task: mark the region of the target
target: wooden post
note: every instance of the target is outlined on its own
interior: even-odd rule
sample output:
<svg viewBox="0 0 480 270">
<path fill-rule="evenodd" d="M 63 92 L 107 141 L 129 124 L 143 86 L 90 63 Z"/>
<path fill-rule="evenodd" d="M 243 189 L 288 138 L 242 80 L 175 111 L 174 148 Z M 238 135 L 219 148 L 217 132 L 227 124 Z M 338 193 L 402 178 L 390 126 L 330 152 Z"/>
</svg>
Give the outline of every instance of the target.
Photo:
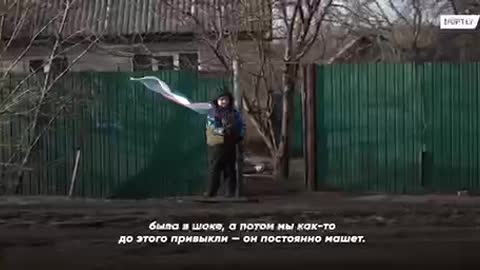
<svg viewBox="0 0 480 270">
<path fill-rule="evenodd" d="M 75 182 L 79 165 L 80 159 L 81 150 L 77 150 L 75 162 L 73 171 L 71 181 L 68 197 L 72 197 L 75 184 Z"/>
<path fill-rule="evenodd" d="M 305 124 L 303 128 L 304 137 L 305 153 L 304 152 L 305 162 L 306 178 L 305 180 L 306 188 L 311 191 L 315 191 L 317 188 L 317 139 L 316 110 L 316 64 L 309 64 L 304 67 L 304 104 L 303 102 L 304 110 L 304 122 Z"/>
<path fill-rule="evenodd" d="M 303 149 L 303 153 L 302 153 L 304 165 L 304 173 L 303 177 L 304 183 L 304 187 L 307 188 L 308 186 L 308 181 L 307 158 L 308 149 L 307 144 L 306 123 L 308 117 L 306 113 L 306 95 L 308 84 L 307 76 L 308 70 L 306 66 L 307 65 L 304 65 L 302 71 L 302 75 L 303 80 L 302 81 L 301 102 L 302 124 L 302 137 L 303 141 L 302 145 Z"/>
</svg>

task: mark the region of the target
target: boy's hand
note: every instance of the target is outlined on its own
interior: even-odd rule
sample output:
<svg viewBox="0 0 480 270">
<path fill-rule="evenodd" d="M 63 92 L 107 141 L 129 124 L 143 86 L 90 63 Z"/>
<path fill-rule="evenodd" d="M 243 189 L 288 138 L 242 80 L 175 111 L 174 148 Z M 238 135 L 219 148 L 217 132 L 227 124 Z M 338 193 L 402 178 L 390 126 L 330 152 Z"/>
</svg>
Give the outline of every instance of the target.
<svg viewBox="0 0 480 270">
<path fill-rule="evenodd" d="M 225 132 L 225 129 L 223 128 L 216 128 L 215 130 L 214 128 L 214 132 L 217 136 L 218 135 L 224 136 Z"/>
</svg>

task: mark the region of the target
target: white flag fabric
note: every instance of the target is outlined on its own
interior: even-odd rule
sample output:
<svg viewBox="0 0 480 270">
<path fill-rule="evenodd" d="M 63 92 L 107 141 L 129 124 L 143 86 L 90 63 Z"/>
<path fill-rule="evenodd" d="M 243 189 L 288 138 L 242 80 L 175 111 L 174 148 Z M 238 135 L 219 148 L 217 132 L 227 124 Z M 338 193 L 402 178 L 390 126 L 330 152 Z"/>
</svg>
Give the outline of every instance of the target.
<svg viewBox="0 0 480 270">
<path fill-rule="evenodd" d="M 178 94 L 175 94 L 165 82 L 153 76 L 147 76 L 140 78 L 130 78 L 130 80 L 135 81 L 139 81 L 149 89 L 155 92 L 160 94 L 166 98 L 180 105 L 190 109 L 200 114 L 207 114 L 208 110 L 212 108 L 212 104 L 209 102 L 192 103 L 189 99 Z"/>
</svg>

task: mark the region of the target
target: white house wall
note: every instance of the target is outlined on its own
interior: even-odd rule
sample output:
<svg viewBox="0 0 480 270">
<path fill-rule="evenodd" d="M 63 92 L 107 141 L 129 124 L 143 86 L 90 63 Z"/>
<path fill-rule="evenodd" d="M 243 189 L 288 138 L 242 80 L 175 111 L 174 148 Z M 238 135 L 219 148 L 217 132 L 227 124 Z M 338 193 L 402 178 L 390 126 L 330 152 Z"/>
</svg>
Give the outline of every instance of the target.
<svg viewBox="0 0 480 270">
<path fill-rule="evenodd" d="M 209 50 L 200 48 L 200 46 L 191 42 L 167 42 L 163 43 L 154 43 L 143 46 L 113 45 L 107 45 L 103 44 L 92 49 L 80 58 L 72 67 L 72 71 L 96 71 L 100 72 L 107 71 L 132 71 L 132 58 L 135 53 L 142 53 L 158 55 L 177 55 L 181 53 L 199 53 L 199 62 L 216 66 L 214 59 L 209 54 Z M 47 60 L 51 52 L 51 48 L 38 46 L 30 49 L 26 55 L 10 71 L 17 73 L 21 73 L 28 72 L 30 60 Z M 21 48 L 9 50 L 0 61 L 0 71 L 5 72 L 9 66 L 22 52 Z M 85 46 L 73 49 L 62 55 L 67 57 L 70 63 L 85 51 Z M 203 69 L 209 69 L 204 64 Z"/>
</svg>

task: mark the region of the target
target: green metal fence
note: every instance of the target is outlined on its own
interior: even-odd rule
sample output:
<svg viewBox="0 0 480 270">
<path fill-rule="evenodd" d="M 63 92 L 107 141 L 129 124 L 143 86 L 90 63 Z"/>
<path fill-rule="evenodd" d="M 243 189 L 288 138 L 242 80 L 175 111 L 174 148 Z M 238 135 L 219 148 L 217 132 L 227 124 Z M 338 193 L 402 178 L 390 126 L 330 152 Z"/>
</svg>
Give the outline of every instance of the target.
<svg viewBox="0 0 480 270">
<path fill-rule="evenodd" d="M 24 195 L 66 195 L 68 190 L 77 149 L 81 154 L 79 170 L 74 192 L 78 196 L 95 197 L 142 198 L 194 194 L 201 191 L 205 182 L 206 170 L 204 127 L 205 117 L 164 99 L 160 95 L 148 90 L 142 84 L 128 80 L 132 76 L 154 75 L 165 81 L 173 88 L 195 101 L 209 101 L 217 94 L 216 89 L 219 85 L 230 85 L 229 78 L 207 78 L 197 73 L 186 71 L 166 71 L 154 73 L 73 73 L 64 78 L 58 86 L 77 92 L 79 102 L 73 106 L 67 116 L 58 119 L 39 144 L 36 154 L 29 166 L 36 169 L 26 175 L 22 188 Z M 84 101 L 80 103 L 80 95 Z"/>
<path fill-rule="evenodd" d="M 480 127 L 478 123 L 480 99 L 478 92 L 480 76 L 479 64 L 360 64 L 356 65 L 341 65 L 319 66 L 317 72 L 317 90 L 318 172 L 319 185 L 353 191 L 363 191 L 409 193 L 459 190 L 463 189 L 478 190 L 480 182 L 480 144 L 478 140 L 480 133 Z"/>
</svg>

